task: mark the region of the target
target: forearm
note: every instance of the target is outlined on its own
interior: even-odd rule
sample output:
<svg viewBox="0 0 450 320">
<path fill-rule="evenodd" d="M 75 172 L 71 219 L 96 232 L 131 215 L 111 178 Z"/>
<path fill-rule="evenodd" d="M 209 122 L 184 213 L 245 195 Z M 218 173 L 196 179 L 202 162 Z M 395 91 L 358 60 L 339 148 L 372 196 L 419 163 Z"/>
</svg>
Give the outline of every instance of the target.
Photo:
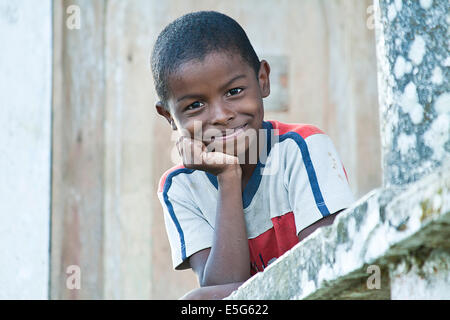
<svg viewBox="0 0 450 320">
<path fill-rule="evenodd" d="M 231 283 L 220 285 L 208 286 L 195 289 L 189 292 L 179 299 L 181 300 L 214 300 L 223 299 L 228 296 L 240 286 L 244 283 L 242 282 L 235 283 Z"/>
<path fill-rule="evenodd" d="M 231 170 L 221 175 L 218 175 L 219 200 L 218 201 L 213 244 L 203 273 L 201 284 L 205 286 L 239 282 L 247 280 L 250 276 L 250 265 L 248 241 L 245 222 L 242 203 L 241 176 L 240 170 Z"/>
</svg>

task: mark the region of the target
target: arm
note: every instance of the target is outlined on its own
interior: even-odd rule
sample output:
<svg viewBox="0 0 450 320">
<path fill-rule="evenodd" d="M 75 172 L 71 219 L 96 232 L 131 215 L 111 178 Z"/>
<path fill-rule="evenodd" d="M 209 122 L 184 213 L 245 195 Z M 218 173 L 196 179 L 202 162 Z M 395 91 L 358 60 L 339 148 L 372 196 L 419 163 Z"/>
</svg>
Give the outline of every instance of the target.
<svg viewBox="0 0 450 320">
<path fill-rule="evenodd" d="M 191 291 L 179 299 L 193 300 L 216 299 L 222 299 L 228 296 L 242 285 L 244 282 L 235 282 L 226 284 L 202 287 Z M 298 233 L 299 241 L 305 240 L 304 239 L 320 227 L 330 225 L 333 223 L 337 215 L 345 209 L 342 209 L 316 222 Z M 191 268 L 199 275 L 199 280 L 204 267 L 210 253 L 210 248 L 198 252 L 190 257 Z"/>
<path fill-rule="evenodd" d="M 226 284 L 243 282 L 250 277 L 250 263 L 248 241 L 242 203 L 241 176 L 242 172 L 237 158 L 217 152 L 206 152 L 205 148 L 191 139 L 184 139 L 184 144 L 180 153 L 185 154 L 185 150 L 193 150 L 196 165 L 184 162 L 186 167 L 207 171 L 216 175 L 218 180 L 219 200 L 218 200 L 213 242 L 211 248 L 195 253 L 189 258 L 191 266 L 199 278 L 199 282 L 202 287 L 207 286 Z"/>
<path fill-rule="evenodd" d="M 189 292 L 180 298 L 180 300 L 215 300 L 222 299 L 228 296 L 240 286 L 244 282 L 239 282 L 235 283 L 203 287 L 195 289 Z"/>
<path fill-rule="evenodd" d="M 206 286 L 222 284 L 245 281 L 250 277 L 250 265 L 248 241 L 247 236 L 242 203 L 241 180 L 241 174 L 240 167 L 238 166 L 218 175 L 219 193 L 219 200 L 217 206 L 217 212 L 213 244 L 203 267 L 201 265 L 195 270 L 199 277 L 200 286 Z"/>
</svg>

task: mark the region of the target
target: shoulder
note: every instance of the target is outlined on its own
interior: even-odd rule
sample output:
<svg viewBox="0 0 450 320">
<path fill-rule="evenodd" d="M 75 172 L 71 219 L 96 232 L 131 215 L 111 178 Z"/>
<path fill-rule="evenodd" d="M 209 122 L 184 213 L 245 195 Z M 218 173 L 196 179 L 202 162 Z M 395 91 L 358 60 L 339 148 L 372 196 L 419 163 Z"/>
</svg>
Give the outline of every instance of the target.
<svg viewBox="0 0 450 320">
<path fill-rule="evenodd" d="M 270 120 L 269 122 L 275 131 L 275 135 L 277 135 L 281 138 L 282 137 L 295 136 L 297 135 L 304 139 L 305 139 L 313 135 L 320 134 L 325 134 L 322 130 L 315 126 L 310 124 L 294 123 L 285 123 L 274 120 Z"/>
<path fill-rule="evenodd" d="M 329 136 L 324 133 L 321 129 L 316 126 L 310 124 L 294 123 L 284 123 L 277 121 L 269 121 L 275 130 L 272 134 L 275 138 L 272 144 L 277 153 L 281 155 L 284 160 L 282 161 L 288 166 L 296 166 L 301 163 L 297 160 L 301 157 L 305 165 L 310 166 L 311 162 L 316 163 L 320 163 L 326 160 L 326 155 L 334 150 L 333 144 Z"/>
<path fill-rule="evenodd" d="M 326 144 L 329 138 L 322 130 L 315 126 L 310 124 L 294 123 L 284 123 L 277 121 L 268 121 L 273 130 L 272 136 L 275 137 L 274 143 L 278 144 L 278 147 L 285 152 L 289 152 L 296 149 L 301 150 L 303 154 L 308 148 L 314 145 L 316 146 Z"/>
<path fill-rule="evenodd" d="M 172 184 L 173 180 L 177 177 L 178 180 L 182 180 L 179 178 L 183 178 L 185 175 L 189 175 L 191 174 L 196 170 L 186 168 L 182 165 L 177 165 L 167 170 L 161 177 L 159 181 L 158 190 L 158 192 L 163 192 L 168 190 Z"/>
</svg>

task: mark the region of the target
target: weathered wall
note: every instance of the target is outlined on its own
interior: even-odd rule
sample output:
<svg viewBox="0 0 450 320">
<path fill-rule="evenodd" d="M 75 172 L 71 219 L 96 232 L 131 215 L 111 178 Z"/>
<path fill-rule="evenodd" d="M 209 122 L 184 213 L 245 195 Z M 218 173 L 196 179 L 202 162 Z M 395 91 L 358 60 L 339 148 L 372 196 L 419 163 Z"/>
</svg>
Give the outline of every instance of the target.
<svg viewBox="0 0 450 320">
<path fill-rule="evenodd" d="M 423 256 L 415 257 L 417 256 L 406 257 L 403 262 L 393 268 L 390 274 L 391 299 L 400 300 L 415 299 L 426 300 L 450 300 L 450 249 L 441 247 L 428 252 L 425 258 Z"/>
<path fill-rule="evenodd" d="M 53 108 L 52 213 L 51 278 L 51 299 L 98 299 L 102 298 L 103 276 L 103 230 L 104 160 L 103 156 L 105 135 L 103 127 L 105 112 L 104 108 L 105 98 L 105 65 L 103 56 L 104 40 L 103 26 L 105 21 L 104 8 L 104 1 L 85 2 L 54 1 L 54 57 Z M 69 29 L 66 24 L 66 8 L 75 3 L 81 7 L 81 29 Z M 66 288 L 67 268 L 72 265 L 80 267 L 81 289 L 71 289 Z"/>
<path fill-rule="evenodd" d="M 377 5 L 377 47 L 379 67 L 380 108 L 383 163 L 383 179 L 385 185 L 400 185 L 415 181 L 450 159 L 450 83 L 449 79 L 450 61 L 449 49 L 450 43 L 450 1 L 430 0 L 427 1 L 374 1 Z"/>
<path fill-rule="evenodd" d="M 16 1 L 0 0 L 0 37 L 2 45 L 0 52 L 0 229 L 0 299 L 48 299 L 49 263 L 50 204 L 51 180 L 50 164 L 51 152 L 51 64 L 52 50 L 51 27 L 51 0 L 40 1 L 38 6 L 34 0 L 20 0 Z"/>
<path fill-rule="evenodd" d="M 151 24 L 146 23 L 154 16 L 147 1 L 81 1 L 54 1 L 54 50 L 53 115 L 53 177 L 51 299 L 145 299 L 151 298 L 151 237 L 152 195 L 154 190 L 152 171 L 152 130 L 153 112 L 148 103 L 154 100 L 150 88 L 149 70 L 145 68 L 148 58 Z M 70 289 L 65 285 L 69 275 L 65 272 L 70 265 L 80 266 L 81 289 Z M 71 5 L 77 5 L 80 13 L 80 28 L 70 29 L 66 23 L 69 16 L 65 10 Z"/>
<path fill-rule="evenodd" d="M 152 299 L 152 272 L 154 263 L 151 256 L 152 240 L 151 230 L 152 222 L 152 198 L 155 187 L 150 183 L 155 179 L 152 170 L 154 155 L 154 141 L 151 135 L 155 113 L 150 106 L 154 98 L 154 93 L 147 88 L 152 85 L 147 64 L 153 27 L 154 6 L 146 0 L 133 1 L 111 0 L 106 3 L 105 43 L 106 84 L 105 123 L 105 189 L 104 200 L 105 204 L 104 251 L 104 272 L 105 276 L 104 299 Z"/>
<path fill-rule="evenodd" d="M 418 180 L 443 165 L 447 166 L 450 161 L 450 83 L 449 79 L 450 61 L 450 2 L 435 0 L 410 1 L 406 3 L 399 1 L 375 0 L 378 67 L 378 80 L 380 91 L 380 107 L 383 166 L 383 184 L 402 186 Z M 448 248 L 442 244 L 437 244 L 435 250 L 424 257 L 415 255 L 405 257 L 391 271 L 392 299 L 450 299 L 450 262 Z M 430 215 L 442 204 L 442 192 L 437 191 L 429 201 L 422 202 L 423 217 Z M 411 201 L 405 198 L 405 207 Z M 443 233 L 437 229 L 435 233 Z"/>
</svg>

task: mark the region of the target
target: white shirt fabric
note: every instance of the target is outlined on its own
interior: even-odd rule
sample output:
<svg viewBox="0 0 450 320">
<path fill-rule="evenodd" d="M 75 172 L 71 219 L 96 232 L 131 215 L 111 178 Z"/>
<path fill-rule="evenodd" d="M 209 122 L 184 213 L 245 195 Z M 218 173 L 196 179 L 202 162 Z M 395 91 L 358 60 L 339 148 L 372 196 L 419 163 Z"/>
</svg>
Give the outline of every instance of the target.
<svg viewBox="0 0 450 320">
<path fill-rule="evenodd" d="M 297 243 L 299 232 L 322 218 L 348 207 L 354 200 L 348 181 L 345 170 L 330 138 L 319 129 L 311 125 L 299 124 L 287 124 L 276 121 L 263 121 L 263 127 L 267 132 L 267 161 L 259 160 L 257 166 L 243 192 L 243 205 L 249 243 L 252 274 L 263 270 L 269 264 Z M 158 195 L 164 210 L 165 225 L 171 247 L 173 267 L 177 269 L 189 268 L 189 257 L 200 250 L 211 247 L 213 242 L 218 193 L 216 176 L 203 171 L 188 169 L 180 165 L 167 171 L 160 180 Z"/>
</svg>

